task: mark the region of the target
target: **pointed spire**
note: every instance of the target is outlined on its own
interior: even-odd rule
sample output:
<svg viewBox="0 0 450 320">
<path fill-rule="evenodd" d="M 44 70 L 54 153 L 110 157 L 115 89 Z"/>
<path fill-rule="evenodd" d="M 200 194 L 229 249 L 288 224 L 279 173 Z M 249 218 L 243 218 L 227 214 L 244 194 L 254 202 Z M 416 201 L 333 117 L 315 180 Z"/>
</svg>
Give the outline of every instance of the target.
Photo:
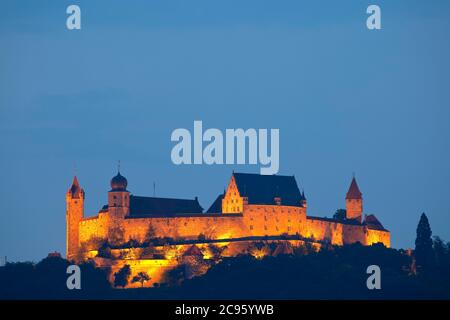
<svg viewBox="0 0 450 320">
<path fill-rule="evenodd" d="M 80 195 L 84 197 L 84 191 L 81 187 L 78 181 L 77 176 L 74 176 L 72 184 L 68 191 L 68 193 L 70 193 L 72 198 L 80 198 Z"/>
<path fill-rule="evenodd" d="M 76 174 L 73 179 L 72 186 L 78 186 L 79 188 L 79 184 Z"/>
<path fill-rule="evenodd" d="M 356 180 L 357 179 L 353 176 L 349 189 L 346 195 L 346 199 L 362 199 L 362 193 L 361 193 L 357 183 Z"/>
</svg>

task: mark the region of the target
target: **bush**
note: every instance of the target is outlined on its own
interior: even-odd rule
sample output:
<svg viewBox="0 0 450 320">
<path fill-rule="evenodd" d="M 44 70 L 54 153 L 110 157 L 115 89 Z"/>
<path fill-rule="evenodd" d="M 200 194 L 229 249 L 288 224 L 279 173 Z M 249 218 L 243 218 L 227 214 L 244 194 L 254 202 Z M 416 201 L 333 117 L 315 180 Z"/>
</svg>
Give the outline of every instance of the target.
<svg viewBox="0 0 450 320">
<path fill-rule="evenodd" d="M 198 242 L 199 241 L 203 242 L 207 240 L 205 235 L 202 233 L 201 232 L 198 236 L 197 240 L 198 238 Z"/>
<path fill-rule="evenodd" d="M 131 274 L 131 269 L 129 265 L 127 264 L 120 269 L 120 270 L 114 274 L 114 286 L 117 287 L 123 287 L 127 286 L 128 282 L 129 282 L 129 278 Z"/>
</svg>

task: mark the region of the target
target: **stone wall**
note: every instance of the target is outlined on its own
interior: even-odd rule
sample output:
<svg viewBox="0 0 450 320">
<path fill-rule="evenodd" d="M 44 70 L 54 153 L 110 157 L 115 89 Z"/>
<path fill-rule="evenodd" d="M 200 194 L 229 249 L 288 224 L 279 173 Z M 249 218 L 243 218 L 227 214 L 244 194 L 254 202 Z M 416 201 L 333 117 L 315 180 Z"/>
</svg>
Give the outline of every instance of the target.
<svg viewBox="0 0 450 320">
<path fill-rule="evenodd" d="M 309 217 L 307 219 L 305 237 L 320 241 L 328 241 L 335 245 L 344 245 L 359 242 L 364 245 L 371 245 L 379 242 L 384 244 L 386 247 L 390 247 L 390 235 L 389 231 L 377 230 L 370 229 L 365 226 L 360 225 L 340 223 L 336 221 L 331 221 L 330 219 Z"/>
<path fill-rule="evenodd" d="M 129 218 L 112 220 L 107 213 L 101 213 L 96 217 L 82 219 L 79 225 L 79 238 L 80 244 L 94 237 L 107 239 L 110 225 L 119 225 L 123 229 L 125 241 L 132 239 L 139 241 L 144 241 L 148 230 L 151 225 L 157 237 L 169 237 L 175 239 L 198 239 L 199 235 L 203 235 L 207 239 L 229 239 L 258 236 L 298 235 L 318 241 L 328 241 L 333 244 L 340 245 L 360 242 L 365 245 L 381 242 L 388 246 L 390 245 L 390 235 L 388 231 L 373 230 L 360 225 L 345 224 L 329 219 L 306 217 L 306 209 L 301 207 L 294 207 L 278 205 L 244 205 L 244 214 L 201 214 L 194 216 L 176 217 Z"/>
<path fill-rule="evenodd" d="M 389 231 L 385 231 L 370 229 L 366 229 L 366 234 L 365 236 L 366 240 L 365 245 L 371 245 L 377 243 L 383 243 L 386 247 L 390 247 L 390 235 Z"/>
</svg>

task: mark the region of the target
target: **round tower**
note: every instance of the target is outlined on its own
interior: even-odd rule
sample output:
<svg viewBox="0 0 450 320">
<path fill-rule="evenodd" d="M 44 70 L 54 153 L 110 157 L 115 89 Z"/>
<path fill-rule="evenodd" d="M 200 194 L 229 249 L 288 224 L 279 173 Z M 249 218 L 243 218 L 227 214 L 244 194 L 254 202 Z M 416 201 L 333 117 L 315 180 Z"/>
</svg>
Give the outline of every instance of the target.
<svg viewBox="0 0 450 320">
<path fill-rule="evenodd" d="M 108 193 L 108 208 L 111 219 L 122 219 L 129 214 L 130 200 L 129 196 L 130 194 L 127 190 L 127 179 L 119 173 L 121 172 L 118 171 L 117 175 L 112 178 L 110 183 L 111 189 Z"/>
<path fill-rule="evenodd" d="M 79 222 L 83 219 L 84 211 L 84 205 L 85 193 L 79 184 L 78 180 L 75 175 L 71 186 L 68 190 L 66 194 L 66 256 L 68 260 L 72 260 L 76 254 L 79 246 Z"/>
</svg>

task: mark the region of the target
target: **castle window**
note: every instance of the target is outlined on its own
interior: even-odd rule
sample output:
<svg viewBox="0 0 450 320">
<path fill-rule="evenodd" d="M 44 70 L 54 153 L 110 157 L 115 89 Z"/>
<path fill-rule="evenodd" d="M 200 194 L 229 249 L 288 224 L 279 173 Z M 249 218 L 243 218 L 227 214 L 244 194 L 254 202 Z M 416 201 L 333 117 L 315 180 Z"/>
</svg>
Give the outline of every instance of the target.
<svg viewBox="0 0 450 320">
<path fill-rule="evenodd" d="M 117 199 L 117 198 L 114 194 L 113 199 Z"/>
<path fill-rule="evenodd" d="M 267 230 L 267 226 L 265 224 L 264 229 L 265 230 Z"/>
<path fill-rule="evenodd" d="M 250 225 L 250 230 L 253 230 L 253 225 Z"/>
</svg>

